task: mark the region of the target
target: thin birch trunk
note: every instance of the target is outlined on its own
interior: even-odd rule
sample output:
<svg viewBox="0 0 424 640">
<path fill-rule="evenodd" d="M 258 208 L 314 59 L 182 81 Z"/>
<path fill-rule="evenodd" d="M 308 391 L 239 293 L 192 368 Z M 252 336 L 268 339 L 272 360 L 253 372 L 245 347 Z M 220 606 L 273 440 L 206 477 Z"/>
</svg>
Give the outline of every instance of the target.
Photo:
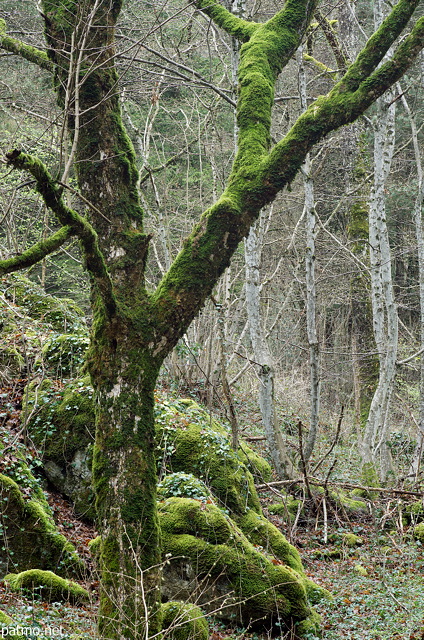
<svg viewBox="0 0 424 640">
<path fill-rule="evenodd" d="M 273 361 L 265 335 L 262 323 L 260 304 L 260 269 L 261 247 L 261 222 L 264 217 L 262 211 L 260 221 L 251 228 L 245 243 L 246 289 L 246 304 L 251 342 L 255 360 L 258 365 L 259 387 L 259 402 L 263 425 L 268 448 L 275 470 L 280 478 L 294 477 L 294 467 L 287 454 L 277 420 L 275 408 L 275 388 L 274 384 L 275 376 Z"/>
<path fill-rule="evenodd" d="M 410 123 L 418 181 L 417 195 L 415 200 L 413 216 L 414 220 L 417 243 L 417 247 L 419 278 L 420 324 L 420 348 L 424 347 L 424 233 L 422 216 L 422 212 L 424 200 L 424 173 L 420 149 L 418 141 L 418 131 L 416 123 L 406 98 L 400 86 L 397 87 L 401 97 L 402 104 L 407 114 Z M 421 354 L 420 361 L 420 382 L 419 405 L 418 431 L 417 444 L 408 474 L 412 476 L 416 479 L 418 474 L 424 447 L 424 358 Z"/>
<path fill-rule="evenodd" d="M 398 342 L 398 318 L 391 271 L 391 257 L 386 216 L 385 197 L 386 183 L 393 158 L 395 138 L 395 114 L 396 104 L 393 100 L 394 96 L 393 91 L 389 91 L 377 101 L 377 116 L 374 141 L 374 183 L 371 196 L 370 207 L 369 232 L 371 275 L 371 286 L 374 336 L 379 356 L 379 378 L 377 387 L 373 397 L 361 444 L 361 459 L 364 479 L 369 482 L 376 482 L 376 472 L 377 454 L 380 453 L 380 467 L 381 479 L 385 480 L 390 464 L 389 452 L 385 443 L 388 424 L 388 413 L 395 380 Z M 383 18 L 381 1 L 377 0 L 374 7 L 376 27 L 380 25 Z"/>
<path fill-rule="evenodd" d="M 315 211 L 314 188 L 313 180 L 311 175 L 312 165 L 310 154 L 308 153 L 302 166 L 304 190 L 304 214 L 306 230 L 306 254 L 305 258 L 306 276 L 306 314 L 309 351 L 310 399 L 310 419 L 309 430 L 303 452 L 304 462 L 308 463 L 314 448 L 318 432 L 320 396 L 319 346 L 317 329 L 315 267 L 315 241 L 317 234 L 317 224 Z M 306 76 L 303 61 L 303 53 L 301 49 L 298 54 L 299 74 L 299 92 L 302 110 L 306 111 L 307 107 Z"/>
</svg>

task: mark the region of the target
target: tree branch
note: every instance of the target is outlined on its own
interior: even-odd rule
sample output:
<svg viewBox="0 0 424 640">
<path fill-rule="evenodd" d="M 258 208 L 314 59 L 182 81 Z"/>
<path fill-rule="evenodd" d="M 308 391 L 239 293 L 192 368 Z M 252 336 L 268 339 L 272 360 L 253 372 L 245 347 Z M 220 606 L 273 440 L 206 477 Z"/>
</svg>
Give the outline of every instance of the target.
<svg viewBox="0 0 424 640">
<path fill-rule="evenodd" d="M 364 80 L 366 80 L 382 60 L 390 48 L 406 26 L 413 14 L 419 4 L 420 0 L 400 0 L 383 22 L 379 28 L 368 41 L 363 49 L 359 54 L 356 60 L 349 68 L 342 81 L 345 91 L 355 91 Z"/>
<path fill-rule="evenodd" d="M 254 22 L 250 22 L 237 17 L 219 3 L 218 0 L 197 0 L 195 3 L 198 9 L 199 9 L 214 21 L 213 22 L 221 28 L 228 34 L 236 38 L 242 42 L 247 42 L 252 35 L 260 25 Z"/>
<path fill-rule="evenodd" d="M 9 52 L 18 55 L 27 60 L 52 73 L 53 73 L 54 69 L 53 63 L 50 61 L 46 52 L 26 44 L 16 39 L 11 37 L 6 34 L 6 24 L 4 20 L 0 18 L 0 47 Z"/>
<path fill-rule="evenodd" d="M 168 352 L 184 332 L 187 325 L 197 314 L 215 283 L 228 265 L 232 255 L 263 207 L 271 202 L 280 191 L 293 180 L 308 152 L 331 131 L 354 121 L 408 69 L 424 45 L 424 18 L 419 19 L 412 31 L 394 53 L 391 60 L 376 70 L 377 65 L 407 23 L 419 0 L 400 0 L 385 22 L 387 33 L 379 29 L 366 45 L 356 61 L 330 93 L 317 99 L 299 118 L 287 135 L 268 153 L 269 137 L 274 84 L 279 72 L 288 61 L 297 47 L 316 6 L 314 2 L 287 0 L 285 8 L 269 21 L 257 27 L 249 42 L 241 47 L 239 74 L 240 87 L 237 115 L 239 130 L 238 153 L 226 189 L 218 201 L 205 212 L 151 298 L 157 314 L 158 330 L 164 337 L 161 355 Z M 379 44 L 380 50 L 376 53 L 369 43 Z"/>
<path fill-rule="evenodd" d="M 295 52 L 307 28 L 318 0 L 287 0 L 283 9 L 267 22 L 256 26 L 250 40 L 241 47 L 239 70 L 239 93 L 237 119 L 239 133 L 237 154 L 228 187 L 217 203 L 205 212 L 168 272 L 162 280 L 152 299 L 158 313 L 157 323 L 166 338 L 161 356 L 172 348 L 211 292 L 212 287 L 228 264 L 240 240 L 246 235 L 252 223 L 265 203 L 268 186 L 257 180 L 257 173 L 263 159 L 267 157 L 270 143 L 271 112 L 274 101 L 274 84 L 280 72 Z M 257 199 L 255 192 L 258 188 L 261 193 Z"/>
<path fill-rule="evenodd" d="M 315 16 L 332 50 L 339 69 L 339 71 L 346 70 L 349 64 L 349 57 L 345 48 L 338 38 L 336 33 L 330 22 L 322 13 L 319 9 L 316 9 Z"/>
<path fill-rule="evenodd" d="M 48 238 L 37 243 L 27 250 L 20 254 L 8 259 L 0 261 L 0 276 L 32 266 L 43 259 L 48 255 L 60 248 L 74 233 L 70 225 L 63 227 L 53 234 Z"/>
<path fill-rule="evenodd" d="M 64 227 L 70 226 L 71 233 L 78 236 L 82 246 L 87 269 L 93 277 L 108 313 L 114 315 L 116 308 L 116 303 L 109 274 L 107 270 L 103 256 L 99 248 L 96 232 L 86 219 L 65 204 L 62 197 L 62 189 L 57 185 L 45 166 L 39 159 L 24 153 L 19 150 L 14 150 L 5 155 L 7 163 L 17 169 L 26 170 L 35 178 L 37 191 L 42 196 L 45 203 L 55 214 Z"/>
</svg>

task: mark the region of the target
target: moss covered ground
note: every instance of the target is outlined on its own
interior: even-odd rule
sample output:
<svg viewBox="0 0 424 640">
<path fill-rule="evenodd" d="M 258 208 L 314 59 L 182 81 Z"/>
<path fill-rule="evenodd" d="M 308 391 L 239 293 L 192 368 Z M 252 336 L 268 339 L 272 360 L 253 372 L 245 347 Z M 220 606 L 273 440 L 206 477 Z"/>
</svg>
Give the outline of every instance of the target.
<svg viewBox="0 0 424 640">
<path fill-rule="evenodd" d="M 295 542 L 300 551 L 306 574 L 334 593 L 332 601 L 324 601 L 314 606 L 322 618 L 323 639 L 338 640 L 342 637 L 351 640 L 422 640 L 424 632 L 424 555 L 422 545 L 413 539 L 414 524 L 405 524 L 403 530 L 394 524 L 382 530 L 379 523 L 388 503 L 378 502 L 374 516 L 362 516 L 345 522 L 330 516 L 328 524 L 328 541 L 325 545 L 322 517 L 315 528 L 315 516 L 301 523 L 297 529 Z M 0 584 L 0 610 L 8 614 L 16 624 L 32 625 L 44 629 L 48 626 L 64 626 L 68 640 L 95 639 L 95 617 L 97 605 L 96 581 L 87 584 L 91 587 L 91 601 L 82 607 L 76 607 L 63 603 L 46 604 L 36 593 L 29 597 L 11 592 L 4 584 Z M 210 620 L 210 639 L 216 640 L 266 640 L 266 635 Z M 82 523 L 71 517 L 71 511 L 61 510 L 68 531 L 76 531 Z M 362 538 L 363 544 L 353 548 L 343 545 L 345 533 L 354 533 Z M 277 527 L 284 527 L 281 517 L 273 514 L 272 519 Z M 357 565 L 366 568 L 366 575 L 362 575 L 354 570 Z M 272 499 L 267 496 L 263 496 L 264 507 Z M 311 634 L 305 639 L 315 640 L 316 636 Z M 89 533 L 85 527 L 83 538 Z"/>
<path fill-rule="evenodd" d="M 323 493 L 318 491 L 316 495 L 318 507 L 309 501 L 304 502 L 295 526 L 294 519 L 302 503 L 300 494 L 294 494 L 289 503 L 291 517 L 282 509 L 267 509 L 270 505 L 279 503 L 279 498 L 273 492 L 260 492 L 261 503 L 276 529 L 282 532 L 299 552 L 307 576 L 333 593 L 332 601 L 323 600 L 314 606 L 322 618 L 323 638 L 335 640 L 343 636 L 351 640 L 422 640 L 424 624 L 424 560 L 421 541 L 414 536 L 414 529 L 424 516 L 420 500 L 411 498 L 400 501 L 389 495 L 376 496 L 373 508 L 349 509 L 352 505 L 346 500 L 337 500 L 334 493 L 328 497 L 327 511 L 328 519 L 325 528 L 323 510 L 318 505 Z M 4 584 L 0 585 L 0 610 L 8 614 L 16 624 L 33 624 L 41 629 L 62 624 L 69 639 L 96 638 L 94 622 L 97 608 L 97 580 L 87 574 L 85 584 L 91 591 L 91 600 L 81 608 L 62 603 L 45 603 L 35 591 L 30 597 L 15 593 Z M 60 524 L 59 531 L 71 536 L 78 549 L 86 549 L 94 531 L 78 520 L 58 497 L 53 511 Z M 266 635 L 210 620 L 210 637 L 215 640 L 226 638 L 234 640 L 265 640 Z M 200 481 L 177 474 L 175 479 L 169 478 L 167 490 L 179 492 L 181 483 L 192 491 L 195 500 L 208 502 L 211 498 L 209 487 Z M 340 482 L 355 479 L 356 460 L 343 442 L 336 446 L 335 455 L 344 461 L 331 477 Z M 250 527 L 254 509 L 239 515 L 239 526 Z M 363 544 L 351 546 L 352 534 L 360 538 Z M 315 640 L 317 634 L 312 631 L 305 633 L 306 640 Z M 325 476 L 333 461 L 329 460 L 323 464 Z M 398 517 L 401 506 L 403 518 Z M 280 635 L 286 640 L 291 636 Z M 180 414 L 179 422 L 185 418 Z"/>
</svg>

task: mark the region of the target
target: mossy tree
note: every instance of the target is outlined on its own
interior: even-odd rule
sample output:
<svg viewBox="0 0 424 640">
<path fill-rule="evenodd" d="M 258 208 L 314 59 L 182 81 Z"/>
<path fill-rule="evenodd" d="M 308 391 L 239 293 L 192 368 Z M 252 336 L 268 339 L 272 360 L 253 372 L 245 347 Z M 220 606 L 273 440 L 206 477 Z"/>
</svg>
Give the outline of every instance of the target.
<svg viewBox="0 0 424 640">
<path fill-rule="evenodd" d="M 156 481 L 154 451 L 154 387 L 161 364 L 196 316 L 263 206 L 271 202 L 279 191 L 292 181 L 310 149 L 329 132 L 356 119 L 411 66 L 424 44 L 424 18 L 419 18 L 385 63 L 379 64 L 405 28 L 419 5 L 419 0 L 401 0 L 328 95 L 319 97 L 299 118 L 286 136 L 271 148 L 270 130 L 275 81 L 302 41 L 319 0 L 286 0 L 281 10 L 262 25 L 235 17 L 216 0 L 196 0 L 194 5 L 226 32 L 241 42 L 237 101 L 238 151 L 223 194 L 202 216 L 155 291 L 147 290 L 144 275 L 149 238 L 143 231 L 143 214 L 137 193 L 137 174 L 134 151 L 122 123 L 117 88 L 119 81 L 115 65 L 114 29 L 122 8 L 122 0 L 41 0 L 48 52 L 36 49 L 6 34 L 6 24 L 0 24 L 0 47 L 53 73 L 58 101 L 65 111 L 71 147 L 68 159 L 73 160 L 80 196 L 86 207 L 86 216 L 69 207 L 63 196 L 69 173 L 70 161 L 58 180 L 39 159 L 16 148 L 5 155 L 7 167 L 29 172 L 37 190 L 62 225 L 59 231 L 20 255 L 0 262 L 0 275 L 31 266 L 62 245 L 70 236 L 78 236 L 91 284 L 91 299 L 94 319 L 88 363 L 96 398 L 96 439 L 93 468 L 98 524 L 102 536 L 101 565 L 102 586 L 98 636 L 107 639 L 127 638 L 133 640 L 158 633 L 160 626 L 160 545 L 156 506 Z"/>
</svg>

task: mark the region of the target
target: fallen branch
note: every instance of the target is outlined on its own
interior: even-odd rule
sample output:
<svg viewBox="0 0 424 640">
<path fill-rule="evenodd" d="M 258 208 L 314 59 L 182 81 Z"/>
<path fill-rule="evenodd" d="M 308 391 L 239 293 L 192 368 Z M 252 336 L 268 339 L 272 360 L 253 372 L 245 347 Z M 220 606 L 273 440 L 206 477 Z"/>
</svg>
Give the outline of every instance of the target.
<svg viewBox="0 0 424 640">
<path fill-rule="evenodd" d="M 327 482 L 325 480 L 321 480 L 308 478 L 309 485 L 318 486 L 324 486 L 324 485 L 350 489 L 358 489 L 369 492 L 394 493 L 404 495 L 408 495 L 423 498 L 424 496 L 424 491 L 411 491 L 393 488 L 372 487 L 349 483 Z M 297 479 L 286 480 L 280 481 L 276 481 L 265 484 L 255 485 L 256 491 L 264 491 L 274 487 L 289 485 L 299 484 L 304 482 L 304 478 L 299 478 Z"/>
</svg>

